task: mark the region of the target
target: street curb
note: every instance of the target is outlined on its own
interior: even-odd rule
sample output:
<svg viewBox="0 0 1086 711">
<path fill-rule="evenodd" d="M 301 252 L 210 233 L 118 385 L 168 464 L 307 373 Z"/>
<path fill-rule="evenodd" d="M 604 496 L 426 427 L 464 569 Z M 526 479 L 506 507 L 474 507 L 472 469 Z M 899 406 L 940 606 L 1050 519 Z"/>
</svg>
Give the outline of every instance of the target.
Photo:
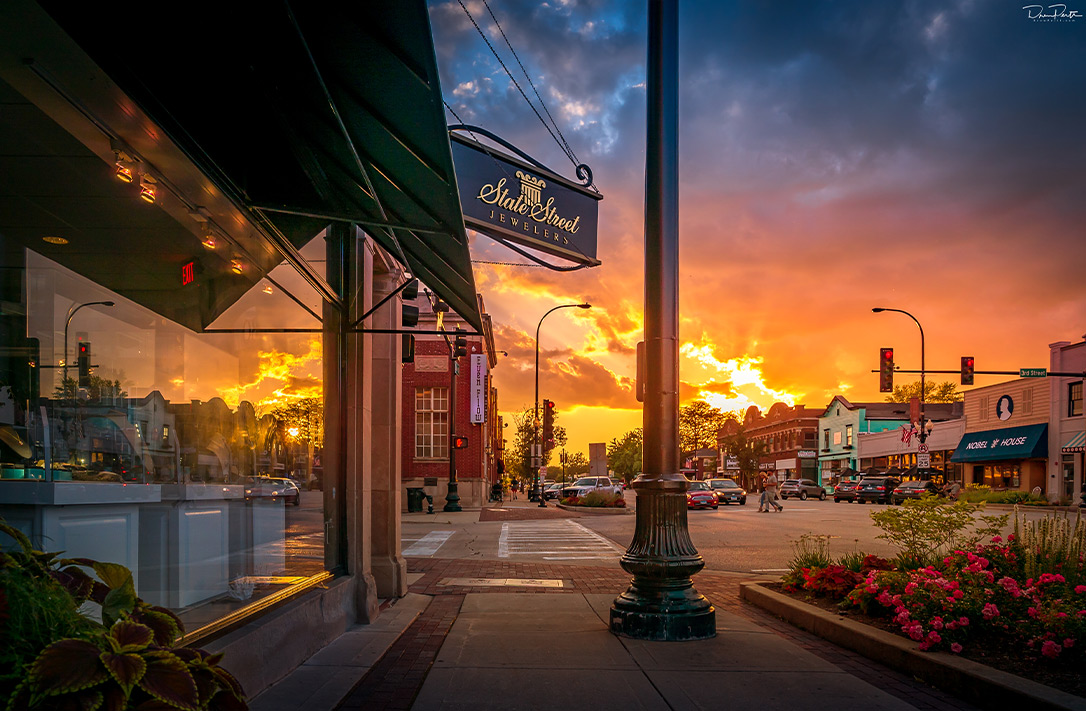
<svg viewBox="0 0 1086 711">
<path fill-rule="evenodd" d="M 620 515 L 629 513 L 633 513 L 633 509 L 629 507 L 572 506 L 559 503 L 554 503 L 556 507 L 561 509 L 580 513 L 603 514 Z"/>
<path fill-rule="evenodd" d="M 1028 709 L 1086 710 L 1086 699 L 944 652 L 921 652 L 913 642 L 888 632 L 842 617 L 768 589 L 757 583 L 740 582 L 740 598 L 794 625 L 839 646 L 849 649 L 950 693 L 963 700 L 988 708 L 1002 710 L 1021 703 Z"/>
</svg>

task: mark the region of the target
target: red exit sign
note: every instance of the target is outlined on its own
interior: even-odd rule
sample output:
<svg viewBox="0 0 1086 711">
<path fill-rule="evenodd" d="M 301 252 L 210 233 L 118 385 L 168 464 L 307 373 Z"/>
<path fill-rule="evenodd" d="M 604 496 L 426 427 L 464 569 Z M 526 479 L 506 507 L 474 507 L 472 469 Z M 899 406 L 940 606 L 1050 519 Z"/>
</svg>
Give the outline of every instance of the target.
<svg viewBox="0 0 1086 711">
<path fill-rule="evenodd" d="M 190 262 L 183 265 L 181 274 L 182 286 L 187 285 L 193 282 L 195 277 L 194 274 L 194 262 Z"/>
</svg>

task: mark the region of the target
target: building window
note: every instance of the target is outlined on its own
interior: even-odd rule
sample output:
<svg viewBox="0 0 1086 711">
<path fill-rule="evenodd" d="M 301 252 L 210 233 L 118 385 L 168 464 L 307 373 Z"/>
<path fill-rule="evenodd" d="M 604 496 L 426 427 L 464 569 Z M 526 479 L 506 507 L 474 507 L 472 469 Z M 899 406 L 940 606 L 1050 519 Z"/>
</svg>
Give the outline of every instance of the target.
<svg viewBox="0 0 1086 711">
<path fill-rule="evenodd" d="M 1083 381 L 1072 382 L 1068 386 L 1068 416 L 1081 416 L 1083 413 Z"/>
<path fill-rule="evenodd" d="M 845 444 L 851 447 L 853 444 L 853 426 L 850 424 L 846 425 Z"/>
<path fill-rule="evenodd" d="M 415 458 L 420 459 L 447 459 L 449 442 L 448 395 L 448 387 L 420 387 L 416 389 L 415 408 Z"/>
<path fill-rule="evenodd" d="M 830 430 L 828 429 L 823 430 L 824 439 L 823 448 L 828 450 L 830 446 Z"/>
</svg>

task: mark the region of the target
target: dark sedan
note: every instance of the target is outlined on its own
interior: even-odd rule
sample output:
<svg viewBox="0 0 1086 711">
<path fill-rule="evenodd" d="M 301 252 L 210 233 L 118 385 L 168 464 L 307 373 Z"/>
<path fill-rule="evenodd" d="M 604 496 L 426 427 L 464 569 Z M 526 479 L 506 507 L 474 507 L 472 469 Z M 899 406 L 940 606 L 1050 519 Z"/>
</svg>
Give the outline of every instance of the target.
<svg viewBox="0 0 1086 711">
<path fill-rule="evenodd" d="M 859 480 L 843 480 L 836 485 L 834 489 L 834 501 L 837 503 L 844 501 L 848 502 L 855 501 L 857 497 L 857 491 L 859 484 Z"/>
<path fill-rule="evenodd" d="M 873 502 L 886 504 L 890 503 L 893 490 L 897 487 L 900 482 L 892 477 L 870 477 L 862 479 L 858 486 L 856 499 L 859 504 Z"/>
<path fill-rule="evenodd" d="M 901 504 L 907 499 L 918 499 L 925 494 L 940 495 L 940 489 L 935 483 L 930 480 L 912 480 L 902 482 L 892 491 L 892 502 L 895 504 Z"/>
<path fill-rule="evenodd" d="M 742 505 L 746 504 L 747 496 L 747 492 L 733 480 L 721 478 L 722 479 L 711 479 L 706 482 L 715 493 L 719 503 L 727 504 L 734 502 Z"/>
</svg>

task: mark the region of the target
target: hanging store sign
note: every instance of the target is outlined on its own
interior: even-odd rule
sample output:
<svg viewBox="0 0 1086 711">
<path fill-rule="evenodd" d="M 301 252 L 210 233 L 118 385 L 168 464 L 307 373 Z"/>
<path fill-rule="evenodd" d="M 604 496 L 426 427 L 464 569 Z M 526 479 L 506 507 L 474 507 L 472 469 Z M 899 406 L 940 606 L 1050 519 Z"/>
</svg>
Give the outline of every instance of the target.
<svg viewBox="0 0 1086 711">
<path fill-rule="evenodd" d="M 566 179 L 454 133 L 450 134 L 454 167 L 466 226 L 494 237 L 522 244 L 536 250 L 581 264 L 597 265 L 596 252 L 598 225 L 598 202 L 603 196 Z"/>
<path fill-rule="evenodd" d="M 470 391 L 471 395 L 470 402 L 470 424 L 483 424 L 486 420 L 487 401 L 486 370 L 486 356 L 482 354 L 471 354 L 470 359 Z"/>
</svg>

